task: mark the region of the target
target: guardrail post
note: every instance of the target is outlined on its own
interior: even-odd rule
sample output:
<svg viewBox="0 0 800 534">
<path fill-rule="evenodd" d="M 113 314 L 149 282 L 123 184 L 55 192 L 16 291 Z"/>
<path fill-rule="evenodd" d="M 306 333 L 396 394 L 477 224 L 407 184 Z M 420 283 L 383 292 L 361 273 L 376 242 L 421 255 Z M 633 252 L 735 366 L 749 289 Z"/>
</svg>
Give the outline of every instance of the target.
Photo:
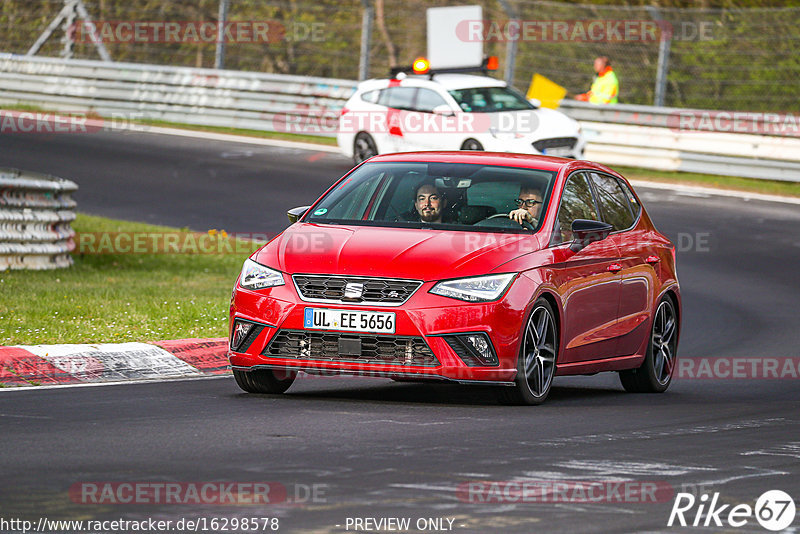
<svg viewBox="0 0 800 534">
<path fill-rule="evenodd" d="M 506 46 L 506 55 L 504 75 L 504 79 L 508 85 L 512 85 L 513 83 L 515 69 L 516 57 L 518 46 L 519 34 L 517 38 L 508 40 Z M 499 0 L 506 14 L 510 20 L 518 18 L 516 12 L 507 0 Z"/>
<path fill-rule="evenodd" d="M 218 33 L 216 50 L 215 55 L 215 69 L 224 69 L 225 53 L 225 38 L 224 29 L 227 22 L 227 17 L 229 2 L 229 0 L 219 0 L 218 19 Z"/>
<path fill-rule="evenodd" d="M 646 7 L 653 17 L 655 21 L 661 22 L 661 34 L 659 42 L 659 52 L 655 87 L 654 106 L 659 107 L 663 107 L 665 98 L 668 72 L 668 67 L 672 36 L 670 32 L 665 32 L 664 29 L 663 19 L 658 9 L 652 6 Z"/>
<path fill-rule="evenodd" d="M 362 0 L 362 4 L 364 8 L 362 16 L 361 42 L 359 68 L 359 81 L 365 81 L 369 76 L 369 57 L 374 11 L 368 0 Z"/>
</svg>

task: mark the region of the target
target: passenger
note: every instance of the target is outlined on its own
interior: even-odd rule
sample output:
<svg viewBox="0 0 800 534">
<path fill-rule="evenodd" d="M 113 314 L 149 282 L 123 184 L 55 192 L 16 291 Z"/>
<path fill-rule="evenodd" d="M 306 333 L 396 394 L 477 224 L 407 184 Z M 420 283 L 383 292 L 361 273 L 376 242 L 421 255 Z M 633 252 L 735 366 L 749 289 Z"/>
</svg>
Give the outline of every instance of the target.
<svg viewBox="0 0 800 534">
<path fill-rule="evenodd" d="M 538 220 L 543 198 L 541 193 L 538 189 L 530 187 L 522 186 L 519 196 L 515 201 L 518 207 L 509 213 L 509 218 L 520 224 L 527 222 L 534 226 L 538 225 Z"/>
</svg>

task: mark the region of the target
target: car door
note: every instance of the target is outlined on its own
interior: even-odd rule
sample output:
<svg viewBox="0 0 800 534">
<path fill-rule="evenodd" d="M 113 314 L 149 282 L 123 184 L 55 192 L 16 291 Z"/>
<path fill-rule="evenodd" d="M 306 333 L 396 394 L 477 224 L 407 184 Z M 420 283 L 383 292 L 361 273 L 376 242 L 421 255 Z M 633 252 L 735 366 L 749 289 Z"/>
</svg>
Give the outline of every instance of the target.
<svg viewBox="0 0 800 534">
<path fill-rule="evenodd" d="M 572 240 L 571 223 L 576 219 L 600 220 L 593 191 L 587 175 L 583 172 L 576 172 L 569 177 L 565 184 L 551 242 L 554 262 L 553 281 L 562 297 L 563 309 L 561 365 L 616 356 L 616 328 L 621 278 L 618 271 L 619 251 L 614 241 L 607 238 L 592 243 L 576 252 L 571 249 Z"/>
<path fill-rule="evenodd" d="M 613 233 L 608 238 L 616 245 L 620 253 L 621 279 L 617 329 L 618 345 L 618 352 L 622 355 L 634 354 L 649 333 L 647 321 L 650 313 L 650 304 L 653 300 L 653 291 L 657 284 L 657 274 L 656 270 L 659 256 L 656 244 L 650 239 L 649 230 L 638 224 L 641 208 L 630 190 L 617 178 L 603 173 L 591 172 L 591 178 L 596 191 L 602 219 L 614 227 Z"/>
</svg>

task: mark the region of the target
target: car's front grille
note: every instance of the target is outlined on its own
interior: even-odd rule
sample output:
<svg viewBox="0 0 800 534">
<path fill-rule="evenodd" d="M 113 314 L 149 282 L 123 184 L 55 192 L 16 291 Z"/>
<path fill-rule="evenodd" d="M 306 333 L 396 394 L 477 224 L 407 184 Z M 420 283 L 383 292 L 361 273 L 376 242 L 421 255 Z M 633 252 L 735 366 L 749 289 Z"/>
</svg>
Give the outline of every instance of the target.
<svg viewBox="0 0 800 534">
<path fill-rule="evenodd" d="M 538 140 L 532 143 L 533 147 L 539 152 L 543 152 L 548 149 L 557 148 L 562 148 L 573 149 L 578 139 L 574 137 L 562 137 L 560 138 L 551 138 Z"/>
<path fill-rule="evenodd" d="M 293 358 L 306 360 L 347 361 L 369 364 L 383 364 L 413 366 L 437 366 L 439 362 L 422 337 L 373 335 L 326 332 L 314 332 L 299 330 L 279 330 L 261 354 L 270 357 Z"/>
<path fill-rule="evenodd" d="M 315 302 L 348 303 L 360 303 L 393 306 L 401 305 L 421 286 L 421 281 L 412 280 L 343 276 L 317 275 L 293 275 L 293 279 L 299 295 L 303 300 Z M 362 284 L 360 297 L 352 297 L 345 299 L 345 287 L 349 284 Z"/>
</svg>

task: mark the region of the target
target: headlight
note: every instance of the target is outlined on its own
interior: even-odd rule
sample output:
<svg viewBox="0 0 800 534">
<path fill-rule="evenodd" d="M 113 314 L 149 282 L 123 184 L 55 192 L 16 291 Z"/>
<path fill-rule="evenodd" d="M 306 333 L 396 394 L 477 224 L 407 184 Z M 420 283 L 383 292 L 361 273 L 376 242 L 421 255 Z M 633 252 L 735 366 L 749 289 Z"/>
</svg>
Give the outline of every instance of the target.
<svg viewBox="0 0 800 534">
<path fill-rule="evenodd" d="M 496 300 L 502 296 L 515 277 L 517 273 L 508 273 L 506 274 L 492 275 L 444 281 L 437 283 L 430 291 L 430 293 L 451 298 L 472 302 L 487 302 Z"/>
<path fill-rule="evenodd" d="M 251 259 L 247 259 L 244 263 L 240 276 L 239 284 L 242 288 L 253 290 L 284 285 L 283 275 L 279 272 L 257 263 Z"/>
</svg>

